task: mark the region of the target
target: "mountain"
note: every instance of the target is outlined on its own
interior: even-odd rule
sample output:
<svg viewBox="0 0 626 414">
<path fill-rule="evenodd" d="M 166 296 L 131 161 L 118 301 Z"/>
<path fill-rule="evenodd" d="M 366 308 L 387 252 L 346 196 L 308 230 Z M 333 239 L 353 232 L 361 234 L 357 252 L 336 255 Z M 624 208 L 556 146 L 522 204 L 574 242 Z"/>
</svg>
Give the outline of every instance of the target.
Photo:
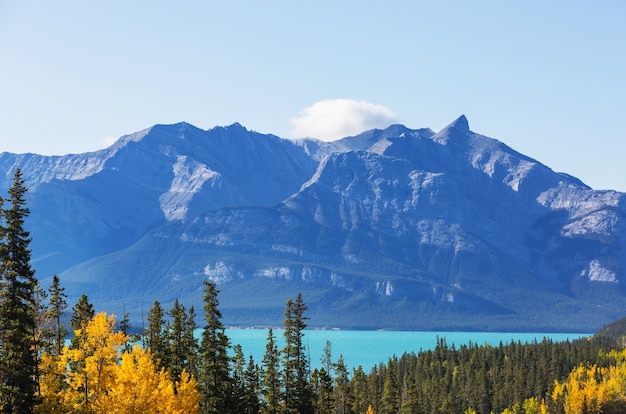
<svg viewBox="0 0 626 414">
<path fill-rule="evenodd" d="M 496 140 L 471 131 L 463 115 L 440 132 L 396 125 L 328 143 L 310 139 L 293 141 L 248 130 L 238 124 L 203 131 L 185 123 L 156 126 L 121 138 L 111 147 L 97 152 L 51 157 L 29 154 L 0 153 L 0 166 L 6 173 L 0 180 L 0 188 L 7 190 L 14 167 L 19 164 L 29 188 L 30 215 L 27 225 L 32 235 L 33 263 L 44 284 L 54 273 L 59 274 L 73 303 L 85 292 L 98 309 L 116 312 L 131 311 L 131 319 L 139 320 L 156 299 L 166 307 L 176 298 L 201 310 L 202 280 L 216 281 L 225 324 L 281 326 L 285 301 L 300 292 L 309 308 L 310 326 L 375 329 L 430 329 L 571 331 L 589 332 L 623 316 L 626 294 L 623 282 L 626 257 L 622 244 L 626 234 L 624 194 L 614 191 L 596 191 L 570 175 L 558 173 Z"/>
</svg>

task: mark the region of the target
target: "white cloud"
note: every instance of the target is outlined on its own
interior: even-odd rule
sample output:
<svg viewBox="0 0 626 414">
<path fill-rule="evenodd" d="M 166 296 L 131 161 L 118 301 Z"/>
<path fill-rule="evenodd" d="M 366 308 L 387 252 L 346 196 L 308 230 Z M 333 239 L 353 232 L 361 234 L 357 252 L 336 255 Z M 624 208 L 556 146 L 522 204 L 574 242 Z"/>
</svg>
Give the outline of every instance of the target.
<svg viewBox="0 0 626 414">
<path fill-rule="evenodd" d="M 290 120 L 292 127 L 292 138 L 315 138 L 326 141 L 331 141 L 348 136 L 352 136 L 364 131 L 375 128 L 383 128 L 397 122 L 397 116 L 387 107 L 367 102 L 348 99 L 331 99 L 317 102 L 308 107 L 304 108 L 298 117 Z"/>
</svg>

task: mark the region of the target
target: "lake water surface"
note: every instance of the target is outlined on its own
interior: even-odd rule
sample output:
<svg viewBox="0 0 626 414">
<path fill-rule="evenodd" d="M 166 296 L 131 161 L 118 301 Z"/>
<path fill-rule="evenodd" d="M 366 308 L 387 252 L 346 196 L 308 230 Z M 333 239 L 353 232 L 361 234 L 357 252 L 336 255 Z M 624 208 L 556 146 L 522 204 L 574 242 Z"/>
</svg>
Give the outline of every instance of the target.
<svg viewBox="0 0 626 414">
<path fill-rule="evenodd" d="M 549 338 L 555 341 L 574 340 L 592 334 L 555 333 L 509 333 L 487 332 L 436 332 L 390 331 L 332 330 L 305 330 L 304 343 L 308 346 L 312 368 L 320 367 L 324 348 L 328 339 L 332 345 L 332 358 L 335 362 L 341 354 L 349 371 L 361 365 L 366 372 L 379 363 L 385 362 L 394 355 L 399 357 L 404 353 L 413 352 L 417 354 L 421 350 L 431 350 L 436 346 L 437 338 L 444 338 L 449 345 L 453 344 L 457 347 L 471 343 L 480 345 L 489 344 L 497 347 L 500 342 L 508 343 L 512 341 L 526 343 L 535 340 L 540 341 L 544 338 Z M 240 344 L 247 359 L 251 354 L 257 363 L 261 363 L 267 342 L 268 329 L 227 329 L 226 333 L 231 341 L 231 345 Z M 279 350 L 283 348 L 284 344 L 283 330 L 274 329 L 273 333 Z"/>
</svg>

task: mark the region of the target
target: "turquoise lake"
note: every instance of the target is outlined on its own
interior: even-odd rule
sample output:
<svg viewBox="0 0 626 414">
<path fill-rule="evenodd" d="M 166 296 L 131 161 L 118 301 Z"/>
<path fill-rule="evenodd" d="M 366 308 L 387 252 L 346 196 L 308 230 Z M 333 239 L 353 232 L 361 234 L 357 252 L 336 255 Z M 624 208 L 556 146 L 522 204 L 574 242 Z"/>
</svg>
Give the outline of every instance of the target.
<svg viewBox="0 0 626 414">
<path fill-rule="evenodd" d="M 457 347 L 471 342 L 480 345 L 488 344 L 496 347 L 500 343 L 541 341 L 544 337 L 557 341 L 572 340 L 592 335 L 590 334 L 554 333 L 510 333 L 488 332 L 432 332 L 386 331 L 324 330 L 305 330 L 304 342 L 309 350 L 312 369 L 320 366 L 324 348 L 328 339 L 332 345 L 332 358 L 335 362 L 341 354 L 350 373 L 360 365 L 367 373 L 375 365 L 381 362 L 386 363 L 388 359 L 394 355 L 399 357 L 404 353 L 418 353 L 422 350 L 430 350 L 436 346 L 437 338 L 444 338 L 449 345 L 453 344 Z M 260 364 L 264 354 L 267 341 L 268 329 L 227 329 L 226 334 L 230 339 L 231 345 L 240 344 L 247 359 L 251 354 L 256 362 Z M 279 350 L 284 346 L 283 329 L 272 331 Z"/>
</svg>

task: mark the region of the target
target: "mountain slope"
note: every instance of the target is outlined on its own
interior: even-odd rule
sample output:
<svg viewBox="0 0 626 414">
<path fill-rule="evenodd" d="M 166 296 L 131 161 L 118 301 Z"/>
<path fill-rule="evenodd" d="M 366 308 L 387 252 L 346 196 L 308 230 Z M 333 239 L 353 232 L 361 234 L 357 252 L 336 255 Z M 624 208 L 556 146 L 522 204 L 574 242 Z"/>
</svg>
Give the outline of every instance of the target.
<svg viewBox="0 0 626 414">
<path fill-rule="evenodd" d="M 86 292 L 96 305 L 119 313 L 122 307 L 138 315 L 157 299 L 167 305 L 175 298 L 200 307 L 202 279 L 218 282 L 225 323 L 244 325 L 279 325 L 285 301 L 300 291 L 310 309 L 311 325 L 353 328 L 559 330 L 590 331 L 622 316 L 626 295 L 622 282 L 625 257 L 621 244 L 625 234 L 623 193 L 592 190 L 574 177 L 557 172 L 495 140 L 472 132 L 464 115 L 439 132 L 396 125 L 329 143 L 312 140 L 290 141 L 245 130 L 240 124 L 203 131 L 188 124 L 160 125 L 120 139 L 114 146 L 99 152 L 61 157 L 0 154 L 0 165 L 7 171 L 20 164 L 29 185 L 34 257 L 40 279 L 58 272 L 72 297 Z"/>
</svg>

